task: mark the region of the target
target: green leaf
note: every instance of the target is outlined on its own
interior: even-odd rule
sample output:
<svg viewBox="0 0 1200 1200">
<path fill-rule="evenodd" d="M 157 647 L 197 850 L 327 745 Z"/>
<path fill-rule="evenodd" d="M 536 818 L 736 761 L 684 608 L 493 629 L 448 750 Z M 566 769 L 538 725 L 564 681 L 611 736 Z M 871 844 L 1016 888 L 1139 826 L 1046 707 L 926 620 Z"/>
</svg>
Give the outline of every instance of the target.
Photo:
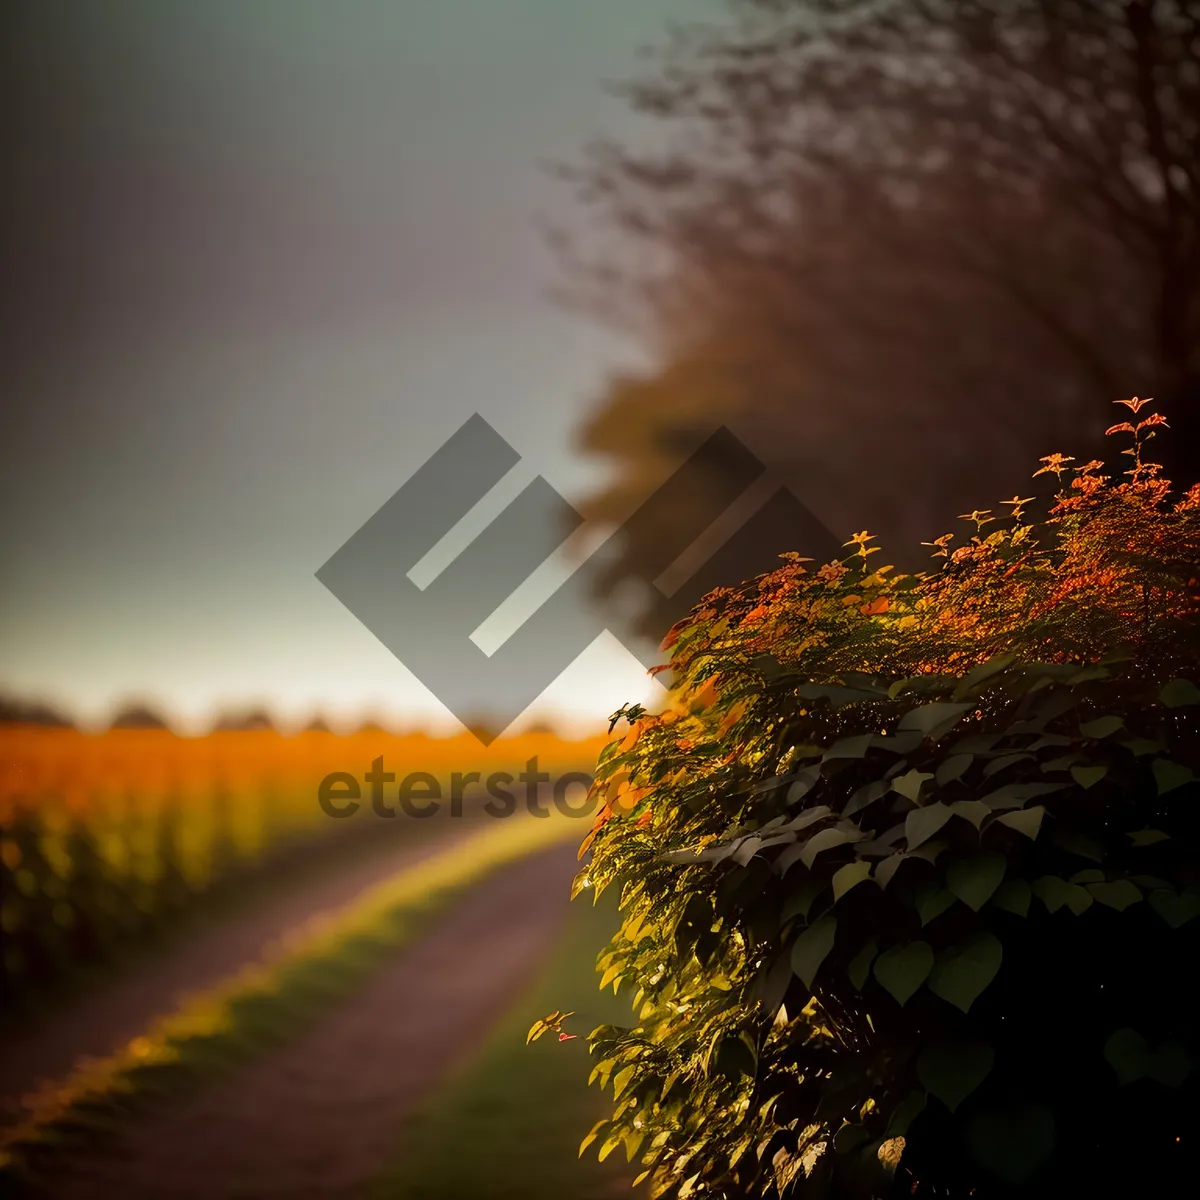
<svg viewBox="0 0 1200 1200">
<path fill-rule="evenodd" d="M 937 769 L 935 774 L 937 785 L 944 786 L 959 779 L 969 769 L 975 756 L 968 754 L 956 754 L 944 761 Z"/>
<path fill-rule="evenodd" d="M 1158 795 L 1164 795 L 1193 781 L 1195 777 L 1191 768 L 1165 759 L 1155 759 L 1152 765 L 1152 769 L 1157 785 Z"/>
<path fill-rule="evenodd" d="M 967 1143 L 974 1157 L 985 1167 L 1007 1183 L 1017 1185 L 1024 1184 L 1053 1152 L 1056 1134 L 1053 1112 L 1044 1104 L 1028 1104 L 1004 1109 L 990 1110 L 974 1114 L 967 1125 L 965 1133 Z"/>
<path fill-rule="evenodd" d="M 1032 744 L 1028 748 L 1032 753 L 1047 747 L 1064 747 L 1072 744 L 1072 739 L 1063 735 L 1051 734 L 1047 734 L 1040 737 Z"/>
<path fill-rule="evenodd" d="M 782 909 L 780 919 L 782 924 L 799 917 L 807 918 L 814 900 L 825 888 L 827 881 L 821 878 L 810 875 L 790 894 Z"/>
<path fill-rule="evenodd" d="M 849 817 L 860 811 L 890 792 L 889 782 L 884 780 L 876 780 L 865 785 L 854 792 L 843 809 L 843 815 Z"/>
<path fill-rule="evenodd" d="M 612 1090 L 614 1102 L 620 1099 L 634 1079 L 636 1068 L 633 1064 L 617 1072 L 612 1078 Z"/>
<path fill-rule="evenodd" d="M 1107 774 L 1108 768 L 1104 765 L 1094 765 L 1090 766 L 1076 766 L 1071 768 L 1070 772 L 1071 776 L 1078 785 L 1085 790 L 1089 789 L 1104 778 Z"/>
<path fill-rule="evenodd" d="M 931 991 L 964 1012 L 968 1012 L 974 1001 L 992 981 L 1000 968 L 1003 955 L 1002 945 L 994 935 L 981 932 L 959 947 L 943 953 L 931 971 L 928 985 Z"/>
<path fill-rule="evenodd" d="M 905 823 L 905 832 L 908 848 L 912 850 L 933 836 L 943 827 L 953 814 L 952 808 L 938 802 L 922 808 L 918 808 L 907 815 Z"/>
<path fill-rule="evenodd" d="M 1005 809 L 1022 807 L 1027 801 L 1062 790 L 1070 785 L 1063 783 L 1049 784 L 1009 783 L 982 797 L 982 802 L 994 811 Z"/>
<path fill-rule="evenodd" d="M 833 1148 L 836 1154 L 848 1154 L 869 1140 L 869 1133 L 860 1125 L 847 1123 L 842 1125 L 835 1135 L 833 1141 Z"/>
<path fill-rule="evenodd" d="M 806 842 L 799 856 L 801 862 L 807 867 L 811 868 L 816 857 L 826 850 L 863 839 L 861 834 L 838 828 L 830 828 L 819 831 Z"/>
<path fill-rule="evenodd" d="M 861 991 L 869 976 L 870 968 L 878 952 L 877 942 L 871 938 L 861 949 L 848 966 L 848 976 L 856 990 Z"/>
<path fill-rule="evenodd" d="M 839 708 L 847 704 L 856 702 L 883 699 L 886 693 L 872 689 L 856 688 L 837 685 L 806 684 L 796 688 L 796 694 L 802 699 L 808 700 L 827 699 L 833 708 Z"/>
<path fill-rule="evenodd" d="M 950 807 L 954 815 L 969 821 L 976 829 L 980 828 L 983 820 L 992 815 L 992 810 L 983 802 L 976 800 L 955 801 Z"/>
<path fill-rule="evenodd" d="M 918 802 L 919 794 L 924 781 L 933 777 L 932 773 L 926 773 L 911 769 L 904 774 L 891 780 L 891 789 L 914 803 Z"/>
<path fill-rule="evenodd" d="M 1047 761 L 1041 764 L 1040 769 L 1043 773 L 1051 773 L 1069 770 L 1072 766 L 1081 761 L 1082 756 L 1077 753 L 1071 753 L 1052 760 Z"/>
<path fill-rule="evenodd" d="M 976 666 L 963 678 L 954 691 L 953 698 L 957 701 L 970 694 L 983 683 L 1002 672 L 1014 663 L 1018 657 L 1014 654 L 1005 652 L 995 655 L 983 663 Z"/>
<path fill-rule="evenodd" d="M 1143 899 L 1142 893 L 1133 883 L 1126 879 L 1121 879 L 1108 882 L 1087 884 L 1087 889 L 1098 902 L 1120 912 Z"/>
<path fill-rule="evenodd" d="M 884 859 L 876 865 L 874 872 L 875 877 L 881 888 L 886 887 L 900 865 L 908 856 L 902 852 L 897 852 Z"/>
<path fill-rule="evenodd" d="M 937 1041 L 923 1049 L 917 1061 L 917 1078 L 930 1094 L 942 1101 L 951 1112 L 956 1111 L 960 1104 L 983 1083 L 994 1066 L 995 1052 L 989 1043 L 977 1040 Z"/>
<path fill-rule="evenodd" d="M 1031 759 L 1034 757 L 1030 752 L 1020 751 L 1003 755 L 992 760 L 983 771 L 984 778 L 988 778 L 1004 770 L 1018 762 Z"/>
<path fill-rule="evenodd" d="M 730 856 L 735 863 L 742 866 L 746 866 L 750 860 L 764 845 L 764 839 L 754 834 L 745 838 L 740 839 L 734 845 Z"/>
<path fill-rule="evenodd" d="M 1053 840 L 1055 844 L 1068 852 L 1101 864 L 1104 860 L 1104 850 L 1096 841 L 1084 834 L 1068 829 L 1058 831 Z"/>
<path fill-rule="evenodd" d="M 1193 1061 L 1186 1047 L 1176 1040 L 1169 1040 L 1153 1050 L 1144 1037 L 1135 1030 L 1126 1027 L 1113 1032 L 1105 1043 L 1104 1056 L 1116 1073 L 1120 1084 L 1124 1086 L 1143 1078 L 1149 1078 L 1166 1086 L 1180 1088 L 1193 1068 Z"/>
<path fill-rule="evenodd" d="M 849 759 L 860 759 L 864 757 L 870 747 L 873 735 L 865 734 L 840 739 L 834 742 L 824 753 L 823 761 Z"/>
<path fill-rule="evenodd" d="M 796 804 L 808 794 L 820 779 L 820 773 L 818 767 L 810 766 L 802 769 L 796 773 L 794 781 L 790 785 L 786 794 L 786 803 L 790 806 Z"/>
<path fill-rule="evenodd" d="M 894 947 L 881 954 L 874 962 L 874 974 L 878 982 L 903 1006 L 928 977 L 934 962 L 934 954 L 930 946 L 921 940 Z"/>
<path fill-rule="evenodd" d="M 904 733 L 897 733 L 890 735 L 882 734 L 874 736 L 871 741 L 871 747 L 899 755 L 907 755 L 919 747 L 923 739 L 920 733 L 916 731 L 909 731 Z"/>
<path fill-rule="evenodd" d="M 973 708 L 972 704 L 963 703 L 933 702 L 909 710 L 902 717 L 897 727 L 898 731 L 916 730 L 926 737 L 949 722 L 951 726 L 965 713 Z"/>
<path fill-rule="evenodd" d="M 1136 757 L 1142 757 L 1148 754 L 1160 752 L 1165 748 L 1160 742 L 1145 738 L 1136 737 L 1121 740 L 1117 743 Z"/>
<path fill-rule="evenodd" d="M 578 1153 L 578 1157 L 582 1157 L 586 1150 L 597 1138 L 604 1129 L 612 1123 L 607 1119 L 602 1119 L 595 1124 L 590 1132 L 583 1140 L 580 1145 Z"/>
<path fill-rule="evenodd" d="M 1069 883 L 1056 876 L 1048 875 L 1041 877 L 1032 884 L 1032 892 L 1041 899 L 1052 914 L 1065 905 L 1078 916 L 1092 904 L 1094 898 L 1084 888 L 1076 884 Z"/>
<path fill-rule="evenodd" d="M 632 1163 L 645 1139 L 646 1133 L 644 1129 L 635 1128 L 625 1135 L 624 1142 L 627 1163 Z"/>
<path fill-rule="evenodd" d="M 1144 890 L 1149 891 L 1165 889 L 1170 889 L 1170 882 L 1157 876 L 1142 873 L 1130 876 L 1131 880 Z"/>
<path fill-rule="evenodd" d="M 1027 916 L 1032 896 L 1030 885 L 1024 880 L 1018 879 L 1011 879 L 1002 884 L 995 894 L 995 905 L 998 907 L 1022 917 Z"/>
<path fill-rule="evenodd" d="M 1200 893 L 1193 888 L 1178 894 L 1168 889 L 1160 889 L 1151 892 L 1148 898 L 1149 904 L 1172 929 L 1177 929 L 1192 919 L 1200 915 Z"/>
<path fill-rule="evenodd" d="M 936 885 L 923 890 L 916 901 L 916 907 L 922 926 L 927 925 L 952 906 L 955 900 L 955 895 L 951 891 Z"/>
<path fill-rule="evenodd" d="M 887 1139 L 905 1136 L 911 1124 L 926 1106 L 927 1100 L 926 1093 L 922 1090 L 915 1090 L 895 1107 L 885 1133 Z"/>
<path fill-rule="evenodd" d="M 906 857 L 921 859 L 930 863 L 936 863 L 938 857 L 949 848 L 949 844 L 945 839 L 935 838 L 924 843 L 917 849 L 907 852 Z"/>
<path fill-rule="evenodd" d="M 602 1162 L 619 1146 L 624 1142 L 624 1134 L 619 1130 L 615 1130 L 607 1136 L 598 1153 L 598 1161 Z"/>
<path fill-rule="evenodd" d="M 1099 740 L 1110 736 L 1123 728 L 1124 724 L 1122 718 L 1116 715 L 1108 715 L 1080 724 L 1080 731 L 1085 738 Z"/>
<path fill-rule="evenodd" d="M 835 902 L 841 899 L 844 895 L 858 884 L 870 877 L 871 871 L 871 862 L 861 860 L 846 864 L 833 874 L 832 885 Z"/>
<path fill-rule="evenodd" d="M 1169 839 L 1169 835 L 1160 830 L 1147 828 L 1126 834 L 1135 848 L 1144 848 Z"/>
<path fill-rule="evenodd" d="M 979 911 L 1000 885 L 1005 875 L 1006 861 L 1005 856 L 992 852 L 984 852 L 967 859 L 961 859 L 951 864 L 947 871 L 946 882 L 950 892 L 974 911 Z"/>
<path fill-rule="evenodd" d="M 791 953 L 792 969 L 810 990 L 818 970 L 833 947 L 836 933 L 836 919 L 832 916 L 826 915 L 801 934 L 794 944 Z"/>
<path fill-rule="evenodd" d="M 1175 679 L 1164 685 L 1159 694 L 1159 699 L 1166 707 L 1175 708 L 1200 704 L 1200 689 L 1194 682 L 1183 679 Z"/>
<path fill-rule="evenodd" d="M 831 815 L 831 809 L 825 805 L 819 805 L 803 812 L 789 820 L 779 827 L 781 832 L 794 832 L 806 828 L 824 818 Z"/>
<path fill-rule="evenodd" d="M 793 974 L 789 955 L 781 955 L 759 978 L 756 989 L 756 995 L 769 1018 L 774 1018 L 784 1001 L 787 989 Z"/>
<path fill-rule="evenodd" d="M 999 816 L 996 823 L 1005 825 L 1014 829 L 1032 840 L 1037 838 L 1045 812 L 1045 807 L 1040 805 L 1024 809 L 1007 812 Z"/>
</svg>

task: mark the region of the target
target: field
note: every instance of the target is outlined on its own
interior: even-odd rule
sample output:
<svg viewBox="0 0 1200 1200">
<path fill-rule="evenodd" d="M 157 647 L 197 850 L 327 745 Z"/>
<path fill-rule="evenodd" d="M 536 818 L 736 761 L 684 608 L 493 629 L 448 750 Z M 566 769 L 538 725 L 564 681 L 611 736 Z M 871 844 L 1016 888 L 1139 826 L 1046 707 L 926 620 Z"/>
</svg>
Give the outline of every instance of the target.
<svg viewBox="0 0 1200 1200">
<path fill-rule="evenodd" d="M 3 1024 L 0 1031 L 0 1184 L 34 1195 L 209 1195 L 270 1193 L 257 1175 L 310 1179 L 304 1155 L 324 1139 L 324 1158 L 356 1172 L 353 1193 L 433 1194 L 448 1165 L 494 1182 L 496 1195 L 529 1194 L 513 1139 L 527 1139 L 559 1177 L 604 1189 L 623 1174 L 578 1165 L 574 1154 L 600 1097 L 588 1091 L 585 1043 L 523 1047 L 523 1031 L 594 956 L 612 915 L 583 910 L 564 924 L 574 851 L 591 821 L 569 819 L 584 794 L 578 778 L 567 790 L 539 778 L 528 790 L 519 775 L 531 761 L 552 780 L 590 769 L 600 745 L 532 734 L 483 746 L 474 738 L 248 731 L 188 738 L 157 730 L 120 730 L 98 735 L 29 726 L 0 728 L 0 895 L 3 923 Z M 263 1167 L 255 1113 L 277 1107 L 246 1098 L 268 1093 L 286 1062 L 292 1127 Z M 485 1118 L 465 1159 L 454 1142 L 463 1106 L 476 1116 L 508 1089 L 524 1115 L 514 1130 Z M 356 778 L 359 807 L 344 818 L 322 810 L 322 783 L 332 772 Z M 345 1148 L 365 1136 L 361 1115 L 338 1136 L 348 1099 L 365 1086 L 375 1099 L 371 1153 Z M 353 806 L 355 788 L 345 778 L 324 789 L 339 811 Z M 198 1121 L 214 1131 L 215 1143 L 188 1167 Z M 378 758 L 387 779 L 377 813 L 366 776 Z M 404 777 L 429 775 L 408 790 L 422 817 L 399 804 Z M 396 1027 L 391 1020 L 407 1004 L 412 1020 Z"/>
<path fill-rule="evenodd" d="M 0 927 L 5 935 L 0 988 L 5 1012 L 33 1003 L 64 981 L 161 932 L 196 903 L 300 857 L 316 862 L 350 843 L 431 836 L 449 829 L 447 818 L 478 816 L 483 797 L 467 786 L 461 814 L 453 814 L 452 775 L 507 773 L 516 777 L 530 759 L 557 777 L 570 770 L 586 770 L 595 757 L 596 743 L 566 743 L 548 734 L 501 740 L 486 749 L 471 735 L 445 739 L 366 733 L 344 738 L 318 731 L 287 737 L 271 731 L 228 732 L 190 739 L 161 730 L 118 730 L 95 736 L 71 730 L 0 726 Z M 385 804 L 395 815 L 385 818 L 370 808 L 368 785 L 360 784 L 361 805 L 350 817 L 332 817 L 319 803 L 320 782 L 333 772 L 362 778 L 377 758 L 394 775 L 421 772 L 432 776 L 443 797 L 439 810 L 422 819 L 396 818 L 398 784 L 387 784 Z M 518 781 L 514 798 L 518 807 L 524 798 Z M 345 812 L 349 802 L 339 800 L 332 808 Z"/>
</svg>

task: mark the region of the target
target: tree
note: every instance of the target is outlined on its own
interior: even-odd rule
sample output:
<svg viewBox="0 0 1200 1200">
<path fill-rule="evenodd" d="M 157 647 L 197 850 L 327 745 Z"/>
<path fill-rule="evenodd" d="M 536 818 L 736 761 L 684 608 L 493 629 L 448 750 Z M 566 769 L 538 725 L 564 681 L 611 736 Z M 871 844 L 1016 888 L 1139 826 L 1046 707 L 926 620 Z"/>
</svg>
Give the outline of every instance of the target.
<svg viewBox="0 0 1200 1200">
<path fill-rule="evenodd" d="M 170 728 L 169 723 L 161 714 L 148 704 L 140 702 L 132 702 L 121 707 L 114 716 L 110 725 L 110 729 L 165 730 Z"/>
<path fill-rule="evenodd" d="M 213 726 L 214 732 L 229 732 L 274 731 L 276 727 L 271 714 L 264 708 L 256 708 L 243 711 L 231 711 L 219 715 Z"/>
<path fill-rule="evenodd" d="M 27 724 L 63 728 L 73 727 L 73 720 L 62 711 L 53 705 L 35 700 L 30 701 L 7 695 L 0 694 L 0 724 Z"/>
<path fill-rule="evenodd" d="M 595 965 L 601 982 L 633 998 L 629 1021 L 590 1033 L 592 1080 L 611 1093 L 612 1111 L 585 1140 L 602 1158 L 621 1145 L 655 1198 L 756 1198 L 1169 1196 L 1195 1190 L 1194 1164 L 1177 1149 L 1200 1117 L 1200 1045 L 1193 993 L 1178 968 L 1200 953 L 1200 596 L 1200 484 L 1178 498 L 1143 452 L 1159 420 L 1131 402 L 1122 424 L 1133 466 L 1118 482 L 1055 454 L 1041 460 L 1054 497 L 1019 502 L 958 545 L 942 542 L 937 569 L 906 577 L 878 564 L 865 534 L 843 562 L 812 571 L 794 559 L 764 578 L 714 594 L 664 640 L 675 678 L 662 712 L 624 711 L 625 725 L 601 753 L 592 795 L 598 809 L 572 895 L 619 895 L 621 924 Z M 532 1027 L 530 1039 L 559 1030 L 570 1015 L 557 1011 Z"/>
<path fill-rule="evenodd" d="M 637 110 L 668 122 L 677 135 L 664 147 L 637 151 L 602 142 L 568 175 L 622 236 L 597 268 L 580 262 L 574 299 L 637 326 L 657 355 L 658 369 L 613 380 L 581 435 L 583 448 L 613 458 L 617 478 L 585 506 L 593 517 L 618 514 L 712 425 L 724 420 L 833 528 L 869 528 L 909 544 L 935 536 L 931 513 L 974 509 L 983 497 L 1014 491 L 1034 448 L 1051 443 L 1086 459 L 1095 447 L 1076 430 L 1098 405 L 1139 393 L 1156 395 L 1174 431 L 1160 457 L 1184 487 L 1196 478 L 1200 441 L 1200 5 L 1194 0 L 730 0 L 732 23 L 679 31 L 650 75 L 624 89 Z"/>
</svg>

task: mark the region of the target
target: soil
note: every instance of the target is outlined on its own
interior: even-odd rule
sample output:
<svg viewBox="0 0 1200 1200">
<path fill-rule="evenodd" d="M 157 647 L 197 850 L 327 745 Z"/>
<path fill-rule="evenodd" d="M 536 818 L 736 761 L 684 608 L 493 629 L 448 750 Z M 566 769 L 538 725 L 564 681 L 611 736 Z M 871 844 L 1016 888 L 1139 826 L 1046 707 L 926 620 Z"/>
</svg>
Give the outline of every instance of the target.
<svg viewBox="0 0 1200 1200">
<path fill-rule="evenodd" d="M 70 1003 L 52 1008 L 41 1020 L 0 1032 L 0 1127 L 21 1117 L 22 1098 L 44 1082 L 63 1078 L 80 1059 L 107 1056 L 140 1034 L 154 1019 L 174 1011 L 188 995 L 210 988 L 246 965 L 260 960 L 276 940 L 315 917 L 350 904 L 360 893 L 389 876 L 445 848 L 449 839 L 473 832 L 473 828 L 443 832 L 416 842 L 398 840 L 362 847 L 315 872 L 311 871 L 266 890 L 258 889 L 235 906 L 227 906 L 198 925 L 182 931 L 152 957 L 148 954 Z"/>
<path fill-rule="evenodd" d="M 433 921 L 428 931 L 301 1037 L 144 1116 L 104 1149 L 73 1156 L 55 1168 L 50 1194 L 63 1200 L 121 1197 L 134 1200 L 284 1197 L 309 1200 L 364 1196 L 393 1160 L 402 1141 L 405 1119 L 486 1036 L 495 1019 L 528 978 L 561 931 L 570 879 L 577 866 L 572 846 L 541 853 L 498 872 Z"/>
</svg>

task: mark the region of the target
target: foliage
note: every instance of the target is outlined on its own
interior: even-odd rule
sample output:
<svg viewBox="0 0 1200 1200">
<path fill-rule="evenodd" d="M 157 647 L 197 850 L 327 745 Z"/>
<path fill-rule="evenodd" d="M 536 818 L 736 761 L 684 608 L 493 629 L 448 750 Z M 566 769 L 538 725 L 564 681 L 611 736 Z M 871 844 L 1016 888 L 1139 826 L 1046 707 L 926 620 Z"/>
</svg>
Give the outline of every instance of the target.
<svg viewBox="0 0 1200 1200">
<path fill-rule="evenodd" d="M 638 1158 L 656 1196 L 857 1196 L 1030 1194 L 1155 1194 L 1200 1116 L 1196 1002 L 1180 977 L 1200 949 L 1200 593 L 1200 484 L 1176 501 L 1142 450 L 1159 421 L 1136 398 L 1114 433 L 1133 437 L 1123 476 L 1052 454 L 1038 471 L 1058 484 L 1044 517 L 1028 516 L 1033 498 L 1012 498 L 1005 517 L 974 511 L 964 543 L 948 535 L 934 542 L 935 569 L 913 577 L 876 565 L 870 536 L 855 534 L 847 559 L 812 569 L 798 556 L 740 589 L 718 590 L 670 634 L 671 703 L 659 715 L 637 714 L 602 754 L 596 787 L 604 801 L 575 891 L 618 889 L 623 922 L 600 961 L 602 984 L 632 992 L 636 1024 L 593 1031 L 594 1080 L 611 1090 L 613 1111 L 587 1141 Z"/>
<path fill-rule="evenodd" d="M 660 136 L 600 141 L 567 174 L 610 238 L 587 238 L 576 277 L 587 301 L 614 312 L 646 346 L 649 367 L 613 379 L 598 397 L 580 444 L 608 461 L 604 485 L 582 507 L 586 515 L 618 522 L 709 431 L 725 423 L 835 530 L 871 526 L 910 571 L 909 547 L 935 532 L 929 520 L 1000 492 L 1043 447 L 1055 445 L 1100 404 L 1143 385 L 1161 399 L 1174 429 L 1172 477 L 1192 481 L 1200 445 L 1200 87 L 1200 12 L 1193 0 L 728 0 L 705 18 L 677 26 L 622 92 Z M 685 518 L 663 507 L 626 537 L 622 561 L 633 575 Z M 765 549 L 829 556 L 797 540 Z"/>
</svg>

